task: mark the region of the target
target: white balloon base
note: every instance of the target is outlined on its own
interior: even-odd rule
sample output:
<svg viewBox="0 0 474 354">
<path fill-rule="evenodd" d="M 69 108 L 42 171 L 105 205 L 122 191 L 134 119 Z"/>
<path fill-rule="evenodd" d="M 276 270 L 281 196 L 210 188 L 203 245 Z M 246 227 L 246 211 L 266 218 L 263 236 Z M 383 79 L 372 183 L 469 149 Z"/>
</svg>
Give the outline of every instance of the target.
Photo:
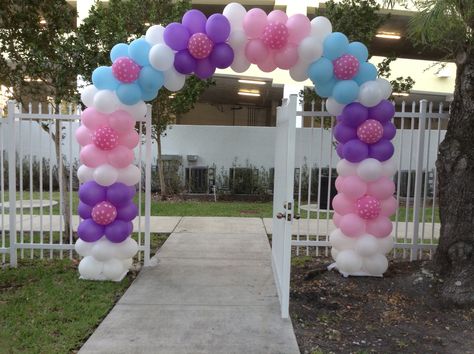
<svg viewBox="0 0 474 354">
<path fill-rule="evenodd" d="M 125 271 L 120 277 L 112 279 L 106 277 L 105 275 L 101 274 L 95 277 L 86 277 L 81 275 L 80 274 L 79 279 L 83 280 L 100 281 L 104 281 L 121 282 L 127 274 L 128 272 L 129 271 Z"/>
<path fill-rule="evenodd" d="M 383 274 L 373 274 L 361 271 L 350 273 L 344 272 L 338 269 L 337 266 L 336 262 L 335 262 L 328 266 L 328 271 L 335 270 L 339 271 L 340 274 L 344 277 L 346 278 L 350 276 L 363 277 L 383 277 Z"/>
</svg>

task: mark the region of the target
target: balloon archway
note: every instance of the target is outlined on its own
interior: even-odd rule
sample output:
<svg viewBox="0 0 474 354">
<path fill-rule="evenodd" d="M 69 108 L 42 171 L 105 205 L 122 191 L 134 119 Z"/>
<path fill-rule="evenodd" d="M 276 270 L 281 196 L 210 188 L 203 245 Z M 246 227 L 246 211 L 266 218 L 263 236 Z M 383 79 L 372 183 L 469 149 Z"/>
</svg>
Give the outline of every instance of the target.
<svg viewBox="0 0 474 354">
<path fill-rule="evenodd" d="M 110 54 L 112 65 L 99 67 L 92 74 L 92 84 L 84 89 L 81 99 L 88 108 L 83 111 L 81 118 L 82 124 L 75 134 L 81 147 L 78 175 L 80 182 L 78 212 L 83 221 L 79 224 L 76 251 L 83 257 L 79 266 L 80 276 L 85 279 L 120 281 L 129 270 L 139 245 L 131 238 L 133 227 L 132 221 L 137 215 L 137 206 L 132 202 L 140 176 L 140 170 L 133 164 L 133 151 L 140 139 L 134 128 L 136 120 L 146 114 L 145 102 L 154 99 L 162 85 L 173 92 L 183 88 L 186 75 L 193 74 L 202 79 L 210 78 L 217 68 L 231 67 L 237 74 L 246 71 L 252 62 L 265 72 L 270 72 L 278 68 L 289 70 L 291 77 L 298 82 L 311 78 L 318 96 L 327 98 L 326 109 L 338 118 L 334 135 L 338 142 L 337 151 L 342 160 L 338 163 L 337 194 L 333 201 L 335 230 L 330 236 L 335 267 L 344 275 L 371 275 L 380 276 L 386 271 L 388 264 L 385 254 L 393 248 L 391 215 L 396 211 L 397 203 L 393 197 L 394 185 L 392 180 L 396 167 L 392 159 L 394 149 L 391 141 L 397 132 L 391 120 L 394 114 L 394 105 L 387 100 L 391 93 L 390 82 L 377 77 L 377 69 L 368 61 L 368 50 L 361 42 L 350 42 L 343 33 L 333 32 L 330 21 L 324 17 L 316 17 L 311 21 L 304 15 L 299 14 L 288 17 L 283 11 L 275 10 L 268 14 L 257 8 L 246 11 L 241 4 L 231 3 L 226 6 L 222 14 L 214 14 L 208 18 L 199 10 L 191 10 L 185 13 L 180 23 L 172 23 L 165 27 L 157 25 L 149 28 L 144 37 L 133 40 L 130 44 L 121 43 L 114 46 Z"/>
</svg>

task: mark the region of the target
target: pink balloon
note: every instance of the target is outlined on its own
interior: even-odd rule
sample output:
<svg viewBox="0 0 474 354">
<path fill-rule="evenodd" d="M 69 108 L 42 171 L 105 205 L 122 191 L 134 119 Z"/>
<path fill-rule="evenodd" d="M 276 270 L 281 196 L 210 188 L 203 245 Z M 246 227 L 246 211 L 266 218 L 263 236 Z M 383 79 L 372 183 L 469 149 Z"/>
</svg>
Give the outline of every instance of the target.
<svg viewBox="0 0 474 354">
<path fill-rule="evenodd" d="M 132 150 L 124 146 L 119 145 L 114 149 L 109 152 L 108 153 L 107 159 L 109 164 L 116 168 L 124 168 L 131 164 L 133 164 L 132 163 L 134 159 L 134 155 Z"/>
<path fill-rule="evenodd" d="M 373 144 L 379 141 L 383 136 L 383 132 L 384 132 L 382 124 L 378 120 L 369 119 L 360 125 L 357 130 L 357 137 L 362 141 L 368 144 Z"/>
<path fill-rule="evenodd" d="M 266 26 L 262 35 L 262 39 L 264 43 L 267 47 L 271 49 L 278 50 L 283 48 L 287 45 L 288 41 L 288 32 L 287 28 L 284 24 L 271 22 Z"/>
<path fill-rule="evenodd" d="M 196 59 L 203 59 L 208 57 L 212 51 L 214 44 L 212 40 L 204 33 L 194 33 L 190 38 L 188 42 L 188 49 L 190 54 Z"/>
<path fill-rule="evenodd" d="M 288 18 L 286 25 L 289 31 L 289 36 L 288 40 L 290 43 L 299 44 L 299 42 L 309 35 L 311 31 L 311 23 L 309 19 L 305 15 L 301 14 L 296 14 Z"/>
<path fill-rule="evenodd" d="M 341 192 L 341 185 L 346 177 L 340 176 L 339 175 L 336 179 L 335 184 L 336 189 L 340 194 Z"/>
<path fill-rule="evenodd" d="M 138 145 L 139 141 L 139 134 L 134 130 L 132 130 L 126 134 L 120 136 L 119 139 L 119 144 L 131 149 L 135 148 Z"/>
<path fill-rule="evenodd" d="M 114 62 L 112 66 L 112 72 L 115 78 L 120 81 L 124 83 L 131 83 L 137 80 L 139 76 L 141 68 L 135 61 L 128 57 L 118 57 Z"/>
<path fill-rule="evenodd" d="M 367 190 L 367 194 L 371 195 L 381 200 L 386 199 L 394 194 L 395 190 L 395 185 L 393 181 L 389 178 L 384 176 L 380 178 L 374 182 L 368 184 Z"/>
<path fill-rule="evenodd" d="M 268 55 L 269 55 L 269 51 L 261 39 L 253 39 L 249 41 L 248 41 L 245 47 L 245 54 L 247 58 L 250 62 L 254 64 L 258 64 L 266 60 Z"/>
<path fill-rule="evenodd" d="M 348 198 L 343 194 L 342 195 L 341 193 L 336 195 L 333 199 L 332 204 L 334 209 L 338 214 L 343 215 L 349 214 L 357 212 L 354 201 Z"/>
<path fill-rule="evenodd" d="M 355 214 L 348 214 L 341 217 L 340 224 L 339 226 L 341 230 L 346 236 L 353 237 L 357 237 L 365 233 L 366 226 L 364 220 Z"/>
<path fill-rule="evenodd" d="M 91 130 L 95 130 L 102 126 L 106 125 L 107 123 L 107 115 L 104 114 L 99 112 L 95 110 L 95 108 L 91 107 L 86 109 L 82 112 L 81 117 L 82 124 L 84 124 L 87 128 Z"/>
<path fill-rule="evenodd" d="M 270 72 L 274 71 L 277 67 L 275 63 L 274 62 L 273 55 L 268 55 L 266 59 L 258 64 L 259 69 L 263 71 L 264 72 Z"/>
<path fill-rule="evenodd" d="M 298 52 L 297 47 L 293 44 L 289 43 L 286 47 L 279 51 L 275 53 L 274 60 L 275 63 L 279 68 L 287 70 L 294 66 L 297 63 L 298 59 Z"/>
<path fill-rule="evenodd" d="M 116 218 L 117 214 L 117 210 L 114 205 L 107 201 L 103 201 L 93 207 L 91 212 L 92 218 L 97 224 L 102 225 L 107 225 L 113 222 Z"/>
<path fill-rule="evenodd" d="M 381 208 L 381 202 L 377 199 L 369 195 L 365 195 L 357 200 L 356 205 L 358 215 L 365 220 L 369 220 L 377 218 L 380 214 Z"/>
<path fill-rule="evenodd" d="M 96 130 L 92 136 L 92 140 L 97 147 L 103 150 L 111 150 L 117 146 L 119 142 L 119 137 L 116 131 L 109 127 L 105 126 L 100 128 Z"/>
<path fill-rule="evenodd" d="M 107 163 L 107 153 L 97 147 L 93 144 L 85 145 L 81 150 L 80 155 L 80 159 L 83 164 L 90 168 L 94 168 Z"/>
<path fill-rule="evenodd" d="M 135 125 L 135 121 L 131 115 L 126 111 L 122 110 L 118 110 L 108 115 L 108 123 L 112 129 L 113 128 L 118 134 L 125 133 L 132 129 Z"/>
<path fill-rule="evenodd" d="M 336 212 L 334 212 L 333 217 L 333 222 L 335 226 L 339 228 L 341 217 L 342 219 L 342 216 Z"/>
<path fill-rule="evenodd" d="M 92 143 L 91 133 L 89 129 L 88 129 L 83 125 L 82 125 L 75 131 L 75 135 L 76 139 L 81 146 L 84 146 Z"/>
<path fill-rule="evenodd" d="M 357 176 L 346 176 L 341 185 L 341 192 L 345 194 L 349 198 L 355 200 L 361 197 L 366 194 L 367 190 L 367 183 Z"/>
<path fill-rule="evenodd" d="M 249 38 L 259 38 L 262 34 L 264 29 L 268 22 L 267 19 L 267 14 L 261 9 L 257 8 L 253 8 L 247 12 L 244 18 L 243 23 L 243 28 L 245 32 Z"/>
<path fill-rule="evenodd" d="M 338 80 L 347 80 L 351 79 L 358 73 L 359 67 L 359 62 L 357 58 L 349 54 L 346 54 L 333 61 L 334 70 L 334 74 Z"/>
<path fill-rule="evenodd" d="M 392 223 L 388 217 L 384 216 L 379 216 L 379 217 L 373 220 L 367 222 L 367 233 L 368 233 L 376 237 L 382 238 L 385 237 L 389 236 L 391 232 L 393 227 Z"/>
<path fill-rule="evenodd" d="M 269 23 L 273 22 L 275 23 L 279 23 L 286 24 L 288 17 L 286 13 L 280 10 L 272 10 L 268 15 L 267 19 Z"/>
<path fill-rule="evenodd" d="M 397 200 L 392 196 L 389 197 L 381 202 L 381 210 L 380 214 L 384 216 L 390 217 L 391 215 L 395 214 L 398 204 Z"/>
</svg>

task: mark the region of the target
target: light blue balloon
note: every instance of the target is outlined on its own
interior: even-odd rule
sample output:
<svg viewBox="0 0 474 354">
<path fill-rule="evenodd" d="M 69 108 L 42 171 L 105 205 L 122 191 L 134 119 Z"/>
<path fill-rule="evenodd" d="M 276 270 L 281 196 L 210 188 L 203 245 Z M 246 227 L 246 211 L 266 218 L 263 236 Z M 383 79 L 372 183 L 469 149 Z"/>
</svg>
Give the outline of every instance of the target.
<svg viewBox="0 0 474 354">
<path fill-rule="evenodd" d="M 360 63 L 367 61 L 368 57 L 368 50 L 366 46 L 363 43 L 359 42 L 351 42 L 348 47 L 347 53 L 352 55 L 358 59 Z"/>
<path fill-rule="evenodd" d="M 324 40 L 323 45 L 323 56 L 331 60 L 334 60 L 346 53 L 348 49 L 349 42 L 346 36 L 342 33 L 338 32 L 330 33 Z"/>
<path fill-rule="evenodd" d="M 356 100 L 358 96 L 359 92 L 359 86 L 355 81 L 351 80 L 343 80 L 336 83 L 333 90 L 333 96 L 336 101 L 341 104 L 347 104 L 352 102 Z"/>
<path fill-rule="evenodd" d="M 315 91 L 320 97 L 325 98 L 332 96 L 332 94 L 335 84 L 336 86 L 337 80 L 334 78 L 332 78 L 328 81 L 323 83 L 316 84 L 315 87 Z"/>
<path fill-rule="evenodd" d="M 128 48 L 128 53 L 131 58 L 139 65 L 141 66 L 145 66 L 149 65 L 149 61 L 148 57 L 151 46 L 150 45 L 144 38 L 140 38 L 131 42 Z"/>
<path fill-rule="evenodd" d="M 314 62 L 309 66 L 308 71 L 308 77 L 312 80 L 315 85 L 327 82 L 333 77 L 333 63 L 328 59 L 323 57 L 318 60 Z"/>
<path fill-rule="evenodd" d="M 141 99 L 144 101 L 151 101 L 157 97 L 159 90 L 153 90 L 149 91 L 142 91 L 142 94 Z"/>
<path fill-rule="evenodd" d="M 361 85 L 365 82 L 374 80 L 377 78 L 378 72 L 376 67 L 372 64 L 367 62 L 364 62 L 360 64 L 358 73 L 357 74 L 353 79 L 354 80 L 360 85 Z"/>
<path fill-rule="evenodd" d="M 109 90 L 115 90 L 120 83 L 114 76 L 112 72 L 112 68 L 105 66 L 100 66 L 93 71 L 92 76 L 92 82 L 97 89 L 102 90 L 106 89 Z"/>
<path fill-rule="evenodd" d="M 110 57 L 113 63 L 115 60 L 121 57 L 127 57 L 129 56 L 128 51 L 128 45 L 124 43 L 117 43 L 112 49 L 110 53 Z"/>
<path fill-rule="evenodd" d="M 163 86 L 164 82 L 164 74 L 160 71 L 158 71 L 149 66 L 142 68 L 139 75 L 138 82 L 142 90 L 147 92 L 152 91 L 157 91 Z"/>
<path fill-rule="evenodd" d="M 131 84 L 123 84 L 119 85 L 116 91 L 116 93 L 118 97 L 121 102 L 127 105 L 133 105 L 140 101 L 142 94 L 139 84 L 133 83 Z"/>
</svg>

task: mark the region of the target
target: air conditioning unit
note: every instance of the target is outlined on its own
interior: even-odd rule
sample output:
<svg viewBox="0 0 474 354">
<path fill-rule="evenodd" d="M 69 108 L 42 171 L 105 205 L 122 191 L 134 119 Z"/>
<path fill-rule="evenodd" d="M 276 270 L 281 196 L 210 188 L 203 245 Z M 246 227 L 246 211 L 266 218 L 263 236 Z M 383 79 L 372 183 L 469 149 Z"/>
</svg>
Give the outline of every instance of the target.
<svg viewBox="0 0 474 354">
<path fill-rule="evenodd" d="M 187 155 L 187 161 L 190 162 L 197 162 L 198 160 L 198 155 Z"/>
</svg>

